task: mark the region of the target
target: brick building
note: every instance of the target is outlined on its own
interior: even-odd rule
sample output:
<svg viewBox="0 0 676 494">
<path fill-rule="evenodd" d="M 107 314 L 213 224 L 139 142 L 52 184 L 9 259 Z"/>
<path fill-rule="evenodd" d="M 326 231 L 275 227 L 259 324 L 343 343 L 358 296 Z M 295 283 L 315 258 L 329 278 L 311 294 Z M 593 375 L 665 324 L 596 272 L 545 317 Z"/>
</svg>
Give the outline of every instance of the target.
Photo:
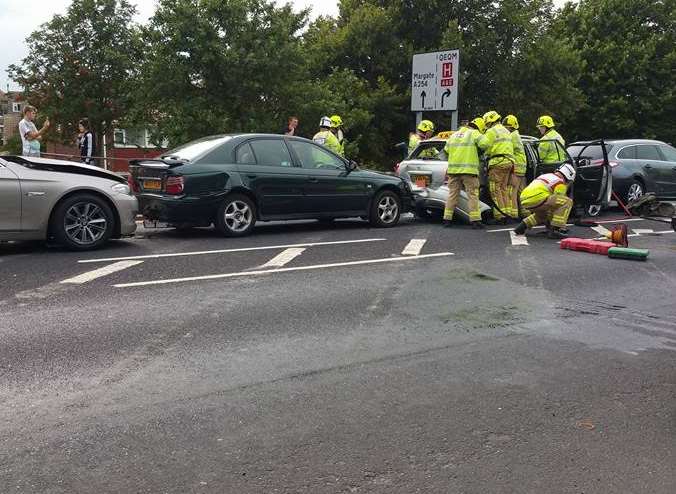
<svg viewBox="0 0 676 494">
<path fill-rule="evenodd" d="M 5 92 L 0 89 L 0 144 L 5 145 L 8 139 L 18 133 L 18 124 L 22 117 L 22 110 L 25 103 L 22 99 L 22 95 L 20 92 L 12 91 Z"/>
</svg>

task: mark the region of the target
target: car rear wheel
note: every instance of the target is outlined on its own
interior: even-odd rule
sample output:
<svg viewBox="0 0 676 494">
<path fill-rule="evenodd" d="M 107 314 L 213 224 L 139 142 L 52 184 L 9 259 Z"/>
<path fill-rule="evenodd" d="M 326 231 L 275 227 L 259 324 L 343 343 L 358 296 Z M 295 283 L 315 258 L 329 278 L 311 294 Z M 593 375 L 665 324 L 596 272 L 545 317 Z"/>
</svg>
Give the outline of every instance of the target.
<svg viewBox="0 0 676 494">
<path fill-rule="evenodd" d="M 109 240 L 114 230 L 115 224 L 114 214 L 108 204 L 102 199 L 94 195 L 82 193 L 71 196 L 57 205 L 52 218 L 51 233 L 58 243 L 72 250 L 82 251 L 98 248 Z"/>
<path fill-rule="evenodd" d="M 586 211 L 587 215 L 591 217 L 595 217 L 599 215 L 601 213 L 602 207 L 603 206 L 596 204 L 591 205 L 587 206 Z"/>
<path fill-rule="evenodd" d="M 370 223 L 376 227 L 386 228 L 395 226 L 399 220 L 401 212 L 401 200 L 396 192 L 388 190 L 384 190 L 376 194 L 371 206 L 370 217 Z"/>
<path fill-rule="evenodd" d="M 255 204 L 247 196 L 239 194 L 228 195 L 219 208 L 216 220 L 216 227 L 223 235 L 233 237 L 244 236 L 250 233 L 254 227 L 256 220 Z"/>
<path fill-rule="evenodd" d="M 645 192 L 644 185 L 640 182 L 638 180 L 634 180 L 630 185 L 627 191 L 626 198 L 627 204 L 638 199 L 643 196 Z"/>
</svg>

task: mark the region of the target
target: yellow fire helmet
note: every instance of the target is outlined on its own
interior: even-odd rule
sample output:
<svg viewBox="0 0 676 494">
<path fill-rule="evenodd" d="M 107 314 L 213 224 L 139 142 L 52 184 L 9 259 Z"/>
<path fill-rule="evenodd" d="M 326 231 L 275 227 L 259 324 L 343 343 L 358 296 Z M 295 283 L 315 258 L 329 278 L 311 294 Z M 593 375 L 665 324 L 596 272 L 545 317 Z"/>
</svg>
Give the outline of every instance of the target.
<svg viewBox="0 0 676 494">
<path fill-rule="evenodd" d="M 540 127 L 540 126 L 548 128 L 553 128 L 555 125 L 554 121 L 552 117 L 548 115 L 543 115 L 538 118 L 537 122 L 537 126 Z"/>
<path fill-rule="evenodd" d="M 505 117 L 502 122 L 504 126 L 508 126 L 518 130 L 519 127 L 518 120 L 516 116 L 510 114 Z"/>
<path fill-rule="evenodd" d="M 483 118 L 486 124 L 490 124 L 498 121 L 501 119 L 501 115 L 495 111 L 491 110 L 483 115 Z"/>
<path fill-rule="evenodd" d="M 422 120 L 418 126 L 417 129 L 422 132 L 433 132 L 434 130 L 434 125 L 431 121 L 427 120 Z"/>
<path fill-rule="evenodd" d="M 486 125 L 483 117 L 476 117 L 471 121 L 482 134 L 485 133 L 486 127 Z"/>
<path fill-rule="evenodd" d="M 341 117 L 338 115 L 334 115 L 330 117 L 331 125 L 332 128 L 336 128 L 341 127 L 343 126 L 343 122 Z"/>
</svg>

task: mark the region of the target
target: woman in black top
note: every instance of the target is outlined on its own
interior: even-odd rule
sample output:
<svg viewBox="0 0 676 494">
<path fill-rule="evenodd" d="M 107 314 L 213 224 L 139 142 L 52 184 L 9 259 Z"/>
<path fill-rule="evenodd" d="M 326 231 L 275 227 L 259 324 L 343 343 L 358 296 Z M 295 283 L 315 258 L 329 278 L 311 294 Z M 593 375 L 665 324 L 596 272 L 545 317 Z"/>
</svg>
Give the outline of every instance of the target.
<svg viewBox="0 0 676 494">
<path fill-rule="evenodd" d="M 95 140 L 93 132 L 91 130 L 89 121 L 86 117 L 78 121 L 79 136 L 78 137 L 78 146 L 80 150 L 81 161 L 86 164 L 95 165 L 95 161 L 92 156 L 95 156 Z"/>
</svg>

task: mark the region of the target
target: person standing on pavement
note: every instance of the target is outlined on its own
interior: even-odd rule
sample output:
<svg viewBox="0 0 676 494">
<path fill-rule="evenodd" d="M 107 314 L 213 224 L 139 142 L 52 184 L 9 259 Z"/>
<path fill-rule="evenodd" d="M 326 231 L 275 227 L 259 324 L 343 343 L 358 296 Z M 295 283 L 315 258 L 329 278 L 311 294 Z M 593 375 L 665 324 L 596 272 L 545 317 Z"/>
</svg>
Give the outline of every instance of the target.
<svg viewBox="0 0 676 494">
<path fill-rule="evenodd" d="M 339 144 L 340 150 L 339 154 L 341 157 L 345 157 L 345 142 L 342 118 L 338 115 L 334 115 L 330 117 L 331 125 L 331 130 L 337 138 Z"/>
<path fill-rule="evenodd" d="M 561 135 L 555 130 L 555 124 L 553 118 L 548 115 L 544 115 L 538 118 L 537 127 L 541 135 L 538 145 L 538 153 L 541 164 L 557 164 L 565 161 L 565 141 Z"/>
<path fill-rule="evenodd" d="M 493 211 L 494 223 L 506 224 L 508 220 L 507 216 L 512 216 L 512 212 L 516 209 L 516 205 L 512 206 L 511 198 L 508 193 L 508 186 L 514 162 L 512 138 L 509 132 L 500 122 L 501 116 L 495 111 L 488 111 L 483 117 L 487 127 L 485 135 L 487 139 L 486 157 L 488 161 L 488 181 L 490 194 L 494 204 Z"/>
<path fill-rule="evenodd" d="M 289 116 L 287 122 L 287 124 L 282 133 L 288 136 L 298 136 L 297 132 L 299 121 L 298 116 Z"/>
<path fill-rule="evenodd" d="M 41 129 L 38 131 L 35 125 L 34 120 L 37 114 L 37 110 L 34 106 L 26 105 L 23 110 L 23 119 L 18 123 L 19 131 L 22 142 L 22 156 L 40 157 L 40 144 L 44 133 L 46 133 L 50 126 L 49 118 L 46 119 Z"/>
<path fill-rule="evenodd" d="M 340 154 L 340 145 L 336 137 L 331 130 L 331 121 L 329 117 L 325 116 L 321 118 L 319 126 L 319 131 L 314 135 L 313 140 L 314 142 L 327 148 L 336 154 Z"/>
<path fill-rule="evenodd" d="M 78 126 L 79 133 L 77 140 L 80 153 L 81 161 L 86 164 L 95 165 L 95 161 L 93 157 L 95 156 L 95 140 L 88 118 L 79 119 Z"/>
<path fill-rule="evenodd" d="M 510 205 L 513 209 L 507 213 L 513 217 L 525 217 L 525 211 L 519 211 L 519 197 L 521 192 L 525 187 L 527 161 L 523 143 L 520 135 L 518 131 L 519 125 L 517 117 L 513 115 L 507 115 L 502 122 L 505 128 L 510 132 L 512 140 L 514 160 L 514 166 L 510 177 L 510 181 L 508 187 L 508 193 L 510 197 Z"/>
<path fill-rule="evenodd" d="M 454 213 L 461 190 L 464 189 L 468 197 L 468 205 L 471 228 L 482 228 L 479 198 L 479 175 L 480 167 L 479 150 L 486 147 L 486 138 L 483 134 L 485 127 L 483 119 L 478 117 L 452 134 L 446 144 L 445 150 L 448 156 L 448 167 L 447 171 L 449 195 L 445 205 L 443 223 L 445 227 L 451 227 Z"/>
<path fill-rule="evenodd" d="M 415 133 L 411 133 L 409 139 L 408 146 L 408 150 L 409 156 L 421 141 L 431 138 L 434 132 L 434 125 L 431 121 L 427 120 L 422 120 L 418 125 Z"/>
<path fill-rule="evenodd" d="M 568 186 L 575 181 L 576 171 L 572 165 L 565 163 L 554 172 L 541 175 L 531 182 L 520 194 L 521 204 L 531 212 L 514 230 L 515 234 L 522 235 L 530 228 L 540 225 L 547 225 L 547 233 L 549 238 L 558 239 L 565 238 L 566 226 L 573 204 L 573 200 L 567 196 Z"/>
</svg>

